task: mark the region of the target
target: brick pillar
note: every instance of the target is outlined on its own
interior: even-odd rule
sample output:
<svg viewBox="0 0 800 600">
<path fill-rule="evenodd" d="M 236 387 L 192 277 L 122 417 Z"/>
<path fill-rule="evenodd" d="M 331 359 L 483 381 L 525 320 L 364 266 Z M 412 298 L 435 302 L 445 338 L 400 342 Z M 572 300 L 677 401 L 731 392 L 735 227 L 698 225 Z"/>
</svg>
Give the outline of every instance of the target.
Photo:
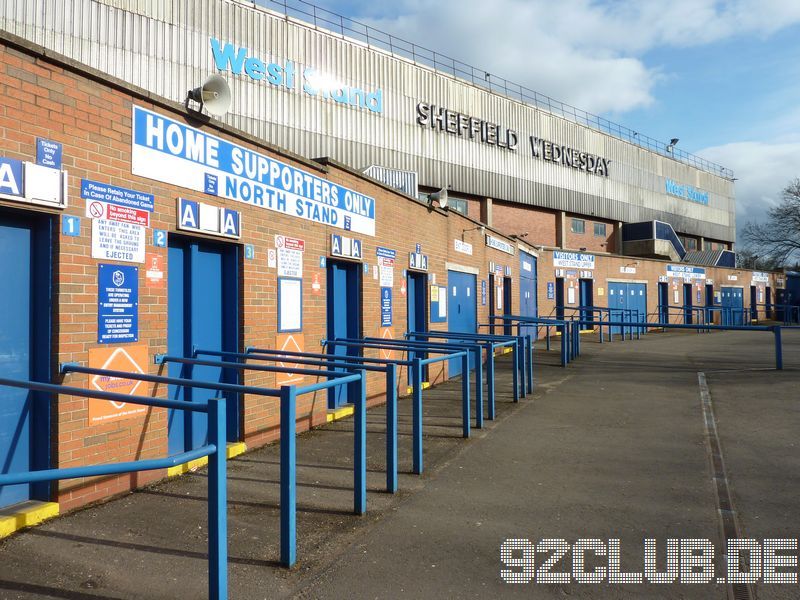
<svg viewBox="0 0 800 600">
<path fill-rule="evenodd" d="M 481 203 L 480 219 L 482 223 L 484 223 L 489 226 L 493 226 L 492 219 L 493 206 L 493 202 L 491 198 L 487 197 Z"/>
</svg>

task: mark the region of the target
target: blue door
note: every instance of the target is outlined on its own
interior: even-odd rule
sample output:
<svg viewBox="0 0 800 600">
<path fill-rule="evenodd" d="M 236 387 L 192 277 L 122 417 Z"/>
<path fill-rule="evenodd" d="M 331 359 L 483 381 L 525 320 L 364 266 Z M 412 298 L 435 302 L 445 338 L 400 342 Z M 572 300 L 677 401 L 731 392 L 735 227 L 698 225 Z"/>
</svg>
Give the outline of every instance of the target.
<svg viewBox="0 0 800 600">
<path fill-rule="evenodd" d="M 767 286 L 766 288 L 765 301 L 766 304 L 765 309 L 765 319 L 773 319 L 772 310 L 772 293 L 771 287 Z"/>
<path fill-rule="evenodd" d="M 238 247 L 231 244 L 217 244 L 185 237 L 170 235 L 168 253 L 168 354 L 192 358 L 194 349 L 239 352 Z M 168 410 L 168 436 L 169 452 L 173 454 L 197 448 L 207 443 L 208 435 L 207 415 L 203 413 Z M 169 386 L 169 398 L 198 402 L 215 397 L 226 397 L 228 429 L 227 441 L 239 441 L 240 435 L 239 394 L 221 393 L 215 390 L 187 389 L 177 386 Z M 241 380 L 237 371 L 208 366 L 195 366 L 170 363 L 168 369 L 169 376 L 216 382 L 237 383 Z"/>
<path fill-rule="evenodd" d="M 627 318 L 624 309 L 627 308 L 627 289 L 625 283 L 615 282 L 608 282 L 608 306 L 610 310 L 610 320 L 616 322 L 626 322 Z M 611 326 L 612 333 L 622 333 L 622 326 Z"/>
<path fill-rule="evenodd" d="M 743 288 L 737 287 L 722 287 L 721 290 L 723 314 L 723 325 L 742 325 L 744 321 L 743 298 Z"/>
<path fill-rule="evenodd" d="M 752 321 L 756 321 L 758 318 L 757 288 L 757 287 L 751 284 L 750 289 L 750 317 Z"/>
<path fill-rule="evenodd" d="M 658 282 L 659 320 L 660 323 L 669 323 L 669 284 L 665 282 Z"/>
<path fill-rule="evenodd" d="M 409 271 L 408 276 L 407 299 L 407 331 L 417 331 L 419 332 L 428 331 L 427 290 L 427 273 L 413 272 Z M 409 352 L 411 359 L 418 358 L 424 359 L 427 355 L 423 353 Z M 424 368 L 423 380 L 428 380 L 424 373 L 427 373 L 427 364 Z M 411 370 L 408 369 L 409 382 L 411 382 Z"/>
<path fill-rule="evenodd" d="M 3 291 L 0 295 L 0 377 L 28 380 L 49 381 L 51 288 L 51 263 L 50 218 L 21 217 L 0 212 L 0 279 L 3 283 Z M 0 473 L 12 473 L 41 469 L 49 467 L 50 426 L 49 401 L 35 398 L 37 393 L 20 389 L 0 387 Z M 0 508 L 35 498 L 48 499 L 50 487 L 46 484 L 22 485 L 0 487 Z"/>
<path fill-rule="evenodd" d="M 362 264 L 358 263 L 332 260 L 327 260 L 327 339 L 346 338 L 359 339 L 363 337 L 361 307 L 362 300 L 361 283 Z M 349 399 L 357 394 L 357 384 L 349 384 L 345 386 L 337 386 L 328 390 L 328 408 L 333 409 L 353 401 Z M 356 347 L 336 346 L 332 348 L 328 346 L 328 352 L 340 356 L 360 356 L 360 350 Z"/>
<path fill-rule="evenodd" d="M 502 314 L 509 315 L 515 314 L 512 299 L 512 277 L 503 277 L 503 306 L 501 312 Z M 512 335 L 514 330 L 513 325 L 509 323 L 504 326 L 504 335 Z"/>
<path fill-rule="evenodd" d="M 556 304 L 555 311 L 556 319 L 560 320 L 564 320 L 564 278 L 556 278 L 555 283 L 555 300 Z"/>
<path fill-rule="evenodd" d="M 452 332 L 473 333 L 477 332 L 476 275 L 449 270 L 448 275 L 448 330 Z M 448 369 L 449 376 L 453 377 L 461 374 L 461 364 L 460 359 L 449 360 Z M 470 366 L 474 365 L 474 359 L 470 355 Z M 490 289 L 491 293 L 496 293 L 494 289 Z"/>
<path fill-rule="evenodd" d="M 627 283 L 627 308 L 632 309 L 631 318 L 634 322 L 647 322 L 647 286 L 643 283 Z M 636 328 L 639 333 L 643 334 L 647 333 L 647 329 L 643 327 Z"/>
<path fill-rule="evenodd" d="M 684 324 L 693 324 L 692 313 L 693 302 L 692 293 L 692 283 L 683 283 L 683 292 Z"/>
<path fill-rule="evenodd" d="M 579 286 L 580 319 L 584 321 L 592 320 L 597 315 L 592 311 L 588 309 L 593 307 L 593 280 L 589 279 L 579 279 Z M 591 326 L 586 324 L 581 325 L 581 329 L 591 329 Z"/>
<path fill-rule="evenodd" d="M 520 273 L 519 284 L 520 288 L 519 315 L 526 317 L 534 317 L 538 316 L 537 296 L 537 258 L 525 252 L 520 252 Z M 531 328 L 526 332 L 534 333 L 535 329 Z"/>
</svg>

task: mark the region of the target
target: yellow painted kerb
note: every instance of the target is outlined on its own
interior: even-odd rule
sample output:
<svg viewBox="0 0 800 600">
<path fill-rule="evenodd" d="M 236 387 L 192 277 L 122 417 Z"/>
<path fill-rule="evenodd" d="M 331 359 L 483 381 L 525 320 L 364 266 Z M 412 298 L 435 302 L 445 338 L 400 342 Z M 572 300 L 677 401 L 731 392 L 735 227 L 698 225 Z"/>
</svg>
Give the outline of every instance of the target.
<svg viewBox="0 0 800 600">
<path fill-rule="evenodd" d="M 198 469 L 208 464 L 208 457 L 203 457 L 177 466 L 168 468 L 166 476 L 171 477 L 183 474 Z M 234 443 L 228 443 L 227 448 L 226 455 L 228 459 L 233 458 L 242 454 L 248 449 L 244 442 L 236 442 Z"/>
<path fill-rule="evenodd" d="M 58 516 L 59 512 L 59 504 L 52 502 L 44 502 L 31 500 L 0 510 L 0 539 L 24 528 L 36 525 L 48 519 Z"/>
<path fill-rule="evenodd" d="M 422 383 L 422 389 L 425 390 L 425 389 L 429 389 L 431 386 L 430 382 L 424 381 Z M 407 387 L 407 394 L 409 394 L 413 393 L 413 388 L 414 387 L 411 386 Z"/>
<path fill-rule="evenodd" d="M 352 415 L 354 411 L 354 408 L 351 404 L 350 406 L 346 406 L 333 410 L 328 411 L 327 416 L 327 422 L 331 422 L 348 417 Z"/>
</svg>

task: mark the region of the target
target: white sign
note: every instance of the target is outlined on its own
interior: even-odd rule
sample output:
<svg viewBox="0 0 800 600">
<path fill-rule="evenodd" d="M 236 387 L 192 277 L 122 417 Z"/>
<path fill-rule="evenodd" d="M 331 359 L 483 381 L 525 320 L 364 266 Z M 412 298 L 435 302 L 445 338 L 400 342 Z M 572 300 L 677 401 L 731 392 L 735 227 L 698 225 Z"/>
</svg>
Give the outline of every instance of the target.
<svg viewBox="0 0 800 600">
<path fill-rule="evenodd" d="M 486 238 L 486 244 L 487 246 L 501 251 L 508 254 L 514 255 L 514 246 L 502 240 L 491 235 L 487 234 L 485 240 Z"/>
<path fill-rule="evenodd" d="M 727 277 L 728 281 L 738 281 L 738 276 L 734 275 L 728 275 Z"/>
<path fill-rule="evenodd" d="M 769 283 L 769 274 L 764 272 L 752 272 L 752 282 L 765 283 Z"/>
<path fill-rule="evenodd" d="M 293 250 L 286 248 L 277 248 L 277 254 L 278 276 L 281 277 L 302 278 L 303 268 L 303 253 L 297 250 Z"/>
<path fill-rule="evenodd" d="M 106 260 L 110 260 L 126 262 L 145 263 L 145 246 L 146 228 L 140 225 L 124 222 L 101 219 L 92 219 L 92 258 Z"/>
<path fill-rule="evenodd" d="M 150 226 L 150 211 L 128 207 L 96 200 L 87 200 L 86 205 L 86 216 L 93 219 L 97 218 L 132 223 L 148 227 Z"/>
<path fill-rule="evenodd" d="M 277 262 L 277 253 L 275 249 L 268 249 L 267 253 L 268 261 L 268 268 L 276 268 Z"/>
<path fill-rule="evenodd" d="M 667 275 L 670 277 L 681 278 L 686 282 L 690 282 L 695 279 L 705 279 L 706 276 L 704 268 L 695 266 L 679 265 L 667 265 Z"/>
<path fill-rule="evenodd" d="M 636 273 L 636 269 L 635 267 L 623 266 L 624 267 L 620 267 L 620 273 L 627 274 L 634 274 Z"/>
<path fill-rule="evenodd" d="M 595 256 L 590 254 L 576 253 L 557 251 L 553 251 L 553 261 L 554 267 L 563 268 L 594 269 L 595 267 Z"/>
<path fill-rule="evenodd" d="M 575 288 L 569 286 L 568 291 L 568 303 L 570 304 L 574 304 L 575 302 Z"/>
<path fill-rule="evenodd" d="M 393 282 L 394 262 L 392 259 L 387 259 L 378 257 L 379 264 L 378 268 L 380 272 L 380 287 L 393 287 L 394 281 Z"/>
<path fill-rule="evenodd" d="M 461 253 L 469 255 L 473 255 L 473 246 L 469 243 L 455 238 L 454 243 L 454 247 L 455 251 Z"/>
<path fill-rule="evenodd" d="M 132 167 L 133 174 L 310 221 L 371 236 L 375 234 L 375 199 L 274 159 L 266 155 L 228 141 L 141 107 L 133 106 Z"/>
</svg>

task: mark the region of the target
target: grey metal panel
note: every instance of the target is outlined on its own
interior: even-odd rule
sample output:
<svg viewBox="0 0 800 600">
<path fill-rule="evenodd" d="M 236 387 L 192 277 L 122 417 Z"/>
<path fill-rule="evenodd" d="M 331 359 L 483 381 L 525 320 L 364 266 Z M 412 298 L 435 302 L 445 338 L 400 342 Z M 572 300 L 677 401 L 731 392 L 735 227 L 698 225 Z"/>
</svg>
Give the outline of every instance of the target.
<svg viewBox="0 0 800 600">
<path fill-rule="evenodd" d="M 438 187 L 450 184 L 454 191 L 628 222 L 658 219 L 670 222 L 677 231 L 733 242 L 735 233 L 733 182 L 551 113 L 523 104 L 386 53 L 248 5 L 226 0 L 6 0 L 0 9 L 0 26 L 15 34 L 174 101 L 182 102 L 187 91 L 215 71 L 209 44 L 210 35 L 249 49 L 252 54 L 268 61 L 292 60 L 327 72 L 346 85 L 383 90 L 384 112 L 383 116 L 291 91 L 226 73 L 234 93 L 232 109 L 224 121 L 279 146 L 309 157 L 327 155 L 359 169 L 375 163 L 391 168 L 418 172 L 420 184 Z M 442 132 L 422 128 L 415 123 L 416 102 L 425 101 L 515 129 L 520 133 L 519 150 L 515 153 Z M 604 178 L 531 157 L 526 135 L 534 135 L 611 159 L 611 177 Z M 664 191 L 666 178 L 709 192 L 708 206 L 671 196 Z"/>
</svg>

